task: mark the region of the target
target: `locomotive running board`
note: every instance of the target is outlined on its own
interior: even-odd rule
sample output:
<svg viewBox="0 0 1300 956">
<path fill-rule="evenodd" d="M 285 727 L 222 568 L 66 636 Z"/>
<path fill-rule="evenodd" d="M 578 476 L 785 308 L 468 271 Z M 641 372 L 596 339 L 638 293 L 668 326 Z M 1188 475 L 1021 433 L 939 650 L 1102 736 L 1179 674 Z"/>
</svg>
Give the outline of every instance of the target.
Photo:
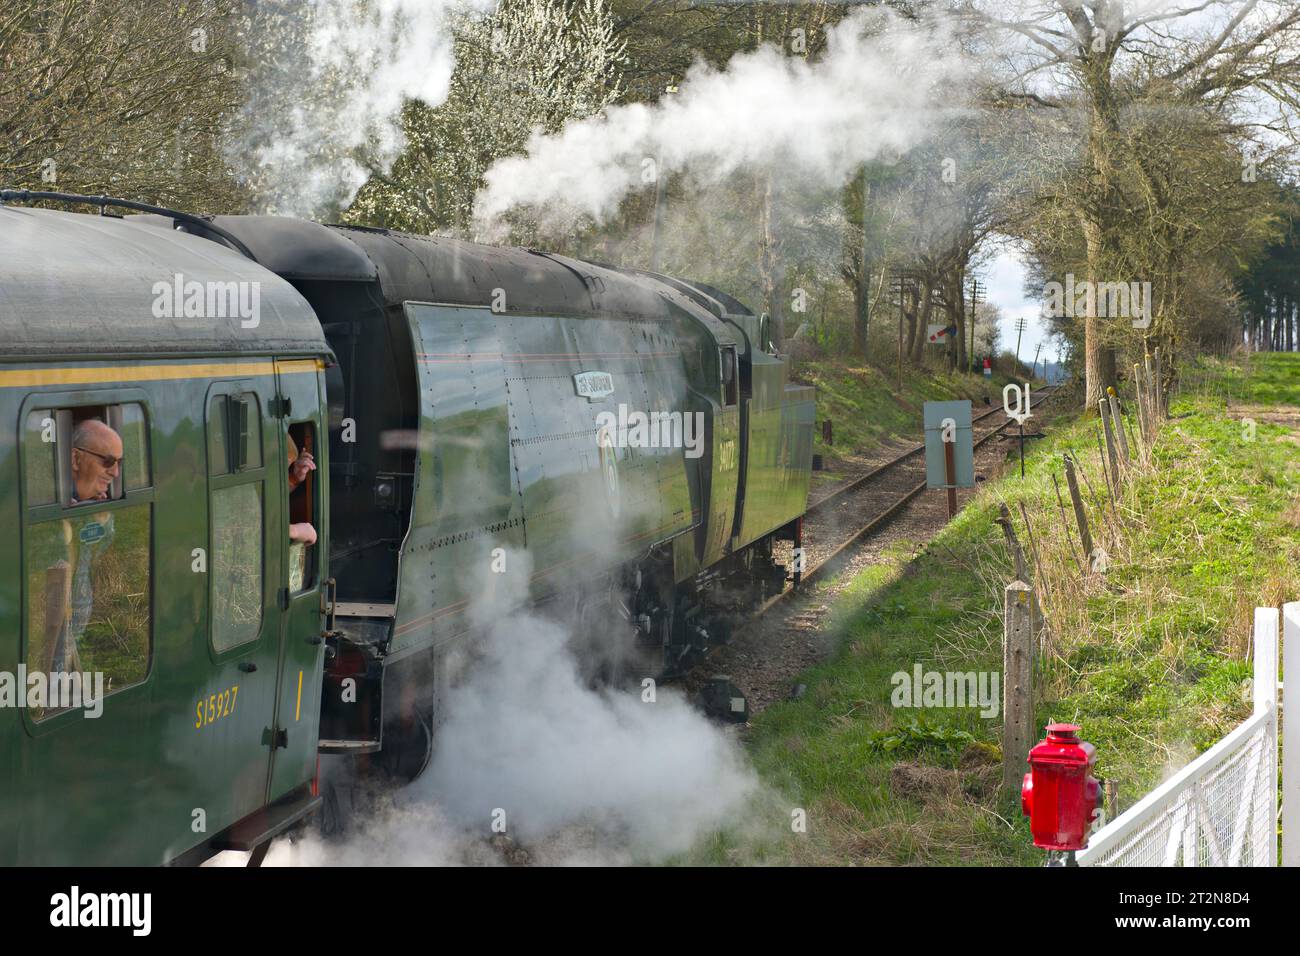
<svg viewBox="0 0 1300 956">
<path fill-rule="evenodd" d="M 323 754 L 332 755 L 362 754 L 378 752 L 382 747 L 381 741 L 377 740 L 357 739 L 319 739 L 318 744 L 318 751 Z"/>
<path fill-rule="evenodd" d="M 298 795 L 263 808 L 247 816 L 213 839 L 210 844 L 213 849 L 251 851 L 263 846 L 318 809 L 322 802 L 322 798 L 311 794 L 305 786 Z"/>
<path fill-rule="evenodd" d="M 366 617 L 395 618 L 396 604 L 388 604 L 353 602 L 335 602 L 334 609 L 336 615 L 346 617 Z"/>
</svg>

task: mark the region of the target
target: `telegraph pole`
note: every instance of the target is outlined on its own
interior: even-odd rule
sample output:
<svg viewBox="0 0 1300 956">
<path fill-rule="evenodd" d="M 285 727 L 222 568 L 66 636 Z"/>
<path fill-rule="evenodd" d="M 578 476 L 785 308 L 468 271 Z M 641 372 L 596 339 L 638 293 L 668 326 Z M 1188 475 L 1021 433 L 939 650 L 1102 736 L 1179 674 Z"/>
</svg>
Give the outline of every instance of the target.
<svg viewBox="0 0 1300 956">
<path fill-rule="evenodd" d="M 915 291 L 918 282 L 923 281 L 920 275 L 913 270 L 894 268 L 891 274 L 891 291 L 897 296 L 898 310 L 898 351 L 897 386 L 900 391 L 902 386 L 904 301 L 905 293 L 910 290 Z M 924 334 L 924 330 L 914 330 L 916 334 Z"/>
<path fill-rule="evenodd" d="M 1015 357 L 1015 365 L 1013 369 L 1013 375 L 1019 367 L 1019 357 L 1021 345 L 1021 341 L 1026 324 L 1026 319 L 1022 316 L 1016 321 L 1017 335 L 1017 343 Z"/>
<path fill-rule="evenodd" d="M 978 277 L 973 277 L 971 288 L 970 330 L 969 341 L 968 360 L 973 370 L 975 359 L 974 355 L 976 314 L 977 303 L 984 298 L 986 290 Z"/>
<path fill-rule="evenodd" d="M 655 174 L 656 190 L 650 263 L 650 271 L 656 273 L 660 271 L 664 208 L 666 204 L 666 196 L 667 174 L 662 168 L 662 154 L 656 158 Z M 671 95 L 677 92 L 677 86 L 669 84 L 665 90 L 666 95 Z"/>
<path fill-rule="evenodd" d="M 859 279 L 861 286 L 860 294 L 863 313 L 863 358 L 869 360 L 870 354 L 870 282 L 868 222 L 868 203 L 870 186 L 865 163 L 862 170 L 862 230 L 861 273 Z M 859 317 L 854 316 L 855 323 Z"/>
</svg>

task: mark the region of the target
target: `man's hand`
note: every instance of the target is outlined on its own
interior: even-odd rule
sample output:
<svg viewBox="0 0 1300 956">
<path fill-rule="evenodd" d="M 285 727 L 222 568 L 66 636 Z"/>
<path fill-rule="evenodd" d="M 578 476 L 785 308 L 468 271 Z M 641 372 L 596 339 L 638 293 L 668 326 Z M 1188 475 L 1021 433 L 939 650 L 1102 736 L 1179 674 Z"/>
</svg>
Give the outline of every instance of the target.
<svg viewBox="0 0 1300 956">
<path fill-rule="evenodd" d="M 312 524 L 305 522 L 291 524 L 289 527 L 289 537 L 291 542 L 300 542 L 308 546 L 316 544 L 317 539 L 317 534 Z"/>
<path fill-rule="evenodd" d="M 304 452 L 289 466 L 289 475 L 291 482 L 295 487 L 303 481 L 309 472 L 316 470 L 316 466 L 312 453 Z"/>
</svg>

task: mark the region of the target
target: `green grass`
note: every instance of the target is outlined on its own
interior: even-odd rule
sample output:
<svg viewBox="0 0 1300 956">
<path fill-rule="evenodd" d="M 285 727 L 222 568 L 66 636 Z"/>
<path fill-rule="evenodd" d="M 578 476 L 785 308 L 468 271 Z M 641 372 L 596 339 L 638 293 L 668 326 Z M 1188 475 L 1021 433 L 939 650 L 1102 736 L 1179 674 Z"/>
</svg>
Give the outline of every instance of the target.
<svg viewBox="0 0 1300 956">
<path fill-rule="evenodd" d="M 783 802 L 808 810 L 807 834 L 767 831 L 761 838 L 720 836 L 702 850 L 705 860 L 958 865 L 1041 864 L 1016 802 L 987 787 L 989 771 L 954 769 L 984 764 L 1000 743 L 1000 718 L 984 719 L 973 709 L 894 709 L 890 701 L 895 671 L 1001 671 L 1001 599 L 1013 566 L 995 518 L 1000 501 L 1010 504 L 1021 543 L 1029 543 L 1017 502 L 1024 500 L 1039 553 L 1038 591 L 1048 621 L 1038 679 L 1037 725 L 1061 719 L 1077 722 L 1098 751 L 1098 776 L 1118 781 L 1122 803 L 1127 806 L 1250 714 L 1244 691 L 1252 607 L 1300 598 L 1299 431 L 1261 420 L 1251 441 L 1224 401 L 1300 406 L 1300 356 L 1253 356 L 1249 370 L 1220 366 L 1203 390 L 1174 399 L 1148 469 L 1134 475 L 1115 503 L 1105 501 L 1094 420 L 1063 416 L 1049 425 L 1050 438 L 1034 444 L 1023 483 L 1015 471 L 987 485 L 914 561 L 906 545 L 858 576 L 833 605 L 831 627 L 839 642 L 834 656 L 797 679 L 808 686 L 804 698 L 771 706 L 755 719 L 749 743 L 754 765 Z M 1098 496 L 1083 490 L 1095 539 L 1109 552 L 1108 571 L 1085 579 L 1078 566 L 1078 538 L 1065 531 L 1051 478 L 1065 450 L 1074 451 Z M 890 782 L 896 764 L 921 764 L 924 785 L 901 789 Z"/>
<path fill-rule="evenodd" d="M 1258 353 L 1248 357 L 1244 362 L 1226 367 L 1224 377 L 1230 396 L 1236 400 L 1262 404 L 1300 406 L 1300 367 L 1296 363 L 1294 354 L 1282 353 Z"/>
</svg>

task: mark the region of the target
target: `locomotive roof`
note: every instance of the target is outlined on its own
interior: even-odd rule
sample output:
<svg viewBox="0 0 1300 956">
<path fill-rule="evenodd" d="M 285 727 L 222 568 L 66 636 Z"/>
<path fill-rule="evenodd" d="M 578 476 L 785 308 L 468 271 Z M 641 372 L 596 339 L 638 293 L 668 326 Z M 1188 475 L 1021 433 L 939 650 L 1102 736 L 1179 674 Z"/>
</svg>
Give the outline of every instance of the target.
<svg viewBox="0 0 1300 956">
<path fill-rule="evenodd" d="M 734 342 L 734 332 L 703 304 L 701 295 L 691 295 L 660 277 L 524 248 L 489 246 L 451 238 L 412 235 L 391 230 L 341 225 L 324 225 L 305 220 L 268 216 L 215 216 L 211 221 L 243 242 L 264 266 L 291 281 L 310 280 L 378 281 L 386 306 L 410 301 L 482 306 L 492 306 L 495 289 L 505 290 L 505 311 L 619 316 L 669 320 L 682 309 L 707 325 L 722 342 Z M 142 220 L 170 223 L 164 217 L 140 216 Z M 213 232 L 207 237 L 221 241 Z"/>
<path fill-rule="evenodd" d="M 317 320 L 306 300 L 286 281 L 231 249 L 173 230 L 169 220 L 135 216 L 126 218 L 0 205 L 0 357 L 17 358 L 46 355 L 78 355 L 269 352 L 329 355 L 330 351 Z M 251 305 L 253 288 L 257 291 L 258 323 L 245 329 L 239 315 L 222 318 L 173 317 L 176 295 L 160 306 L 161 282 L 174 289 L 177 275 L 186 283 L 257 283 L 245 287 L 245 303 Z"/>
</svg>

